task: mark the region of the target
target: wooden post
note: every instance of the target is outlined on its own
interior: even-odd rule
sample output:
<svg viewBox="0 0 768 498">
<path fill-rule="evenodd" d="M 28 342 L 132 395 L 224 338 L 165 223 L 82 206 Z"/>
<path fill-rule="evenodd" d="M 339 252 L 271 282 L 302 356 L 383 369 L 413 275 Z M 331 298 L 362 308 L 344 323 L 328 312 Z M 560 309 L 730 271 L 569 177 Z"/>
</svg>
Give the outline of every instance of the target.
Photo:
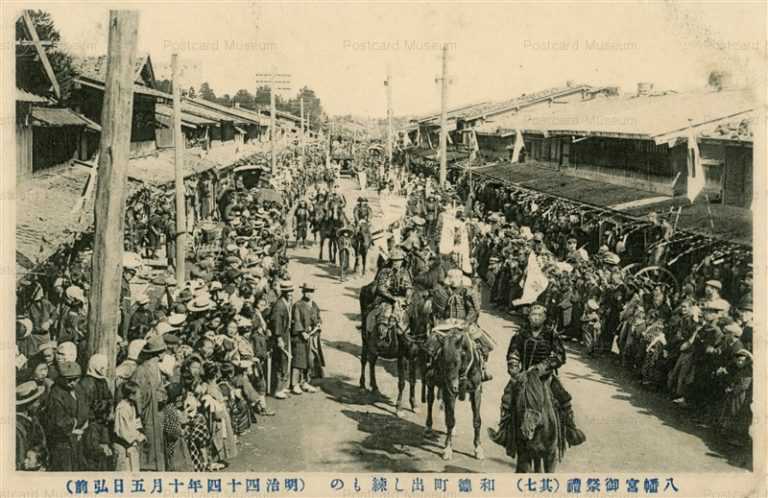
<svg viewBox="0 0 768 498">
<path fill-rule="evenodd" d="M 184 175 L 183 173 L 185 140 L 182 131 L 181 116 L 182 108 L 180 90 L 180 80 L 177 54 L 172 54 L 173 114 L 174 138 L 175 187 L 176 193 L 175 199 L 176 213 L 176 237 L 175 272 L 177 288 L 182 288 L 185 280 L 186 234 L 187 230 L 186 221 L 186 209 Z"/>
<path fill-rule="evenodd" d="M 95 205 L 95 227 L 90 296 L 88 348 L 88 354 L 103 353 L 108 357 L 108 376 L 114 378 L 121 305 L 122 262 L 124 247 L 124 213 L 126 173 L 129 158 L 133 104 L 134 64 L 136 55 L 139 16 L 137 11 L 114 10 L 110 12 L 109 25 L 108 57 L 101 123 L 102 129 L 101 134 Z"/>
<path fill-rule="evenodd" d="M 272 175 L 276 174 L 276 111 L 275 88 L 276 70 L 273 65 L 270 81 L 270 134 L 271 156 L 271 165 Z"/>
<path fill-rule="evenodd" d="M 387 78 L 385 84 L 386 88 L 387 108 L 387 145 L 386 149 L 387 159 L 387 164 L 388 168 L 391 168 L 393 150 L 392 135 L 392 106 L 391 73 L 391 69 L 390 65 L 387 65 Z"/>
<path fill-rule="evenodd" d="M 442 65 L 441 88 L 441 117 L 440 122 L 441 124 L 439 142 L 440 163 L 439 176 L 439 187 L 444 190 L 447 177 L 447 98 L 447 89 L 448 85 L 447 68 L 447 51 L 448 47 L 445 43 L 442 48 Z"/>
<path fill-rule="evenodd" d="M 300 110 L 301 124 L 300 147 L 300 171 L 304 172 L 305 168 L 305 126 L 304 107 L 303 94 L 300 99 Z"/>
</svg>

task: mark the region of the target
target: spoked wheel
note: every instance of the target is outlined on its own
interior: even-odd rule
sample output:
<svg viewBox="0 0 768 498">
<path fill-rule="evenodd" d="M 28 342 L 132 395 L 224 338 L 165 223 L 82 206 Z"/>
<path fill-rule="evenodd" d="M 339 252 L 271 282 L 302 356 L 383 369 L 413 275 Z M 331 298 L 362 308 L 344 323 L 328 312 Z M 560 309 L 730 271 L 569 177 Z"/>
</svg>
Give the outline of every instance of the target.
<svg viewBox="0 0 768 498">
<path fill-rule="evenodd" d="M 677 292 L 680 288 L 679 283 L 675 276 L 667 269 L 657 266 L 649 266 L 638 271 L 635 275 L 635 277 L 649 278 L 650 280 L 664 283 L 671 287 Z"/>
</svg>

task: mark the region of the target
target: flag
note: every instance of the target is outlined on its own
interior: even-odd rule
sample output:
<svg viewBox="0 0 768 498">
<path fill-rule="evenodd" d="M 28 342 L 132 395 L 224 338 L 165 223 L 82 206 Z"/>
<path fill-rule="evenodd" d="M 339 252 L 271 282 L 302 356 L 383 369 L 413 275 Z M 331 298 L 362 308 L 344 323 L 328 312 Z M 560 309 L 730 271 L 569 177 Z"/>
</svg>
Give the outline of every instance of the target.
<svg viewBox="0 0 768 498">
<path fill-rule="evenodd" d="M 687 183 L 687 196 L 692 204 L 704 188 L 705 184 L 705 176 L 696 137 L 694 133 L 693 127 L 689 127 L 688 134 L 688 156 L 687 160 L 689 177 Z"/>
<path fill-rule="evenodd" d="M 522 135 L 519 129 L 516 131 L 516 135 L 513 152 L 511 162 L 516 164 L 519 160 L 519 157 L 523 147 L 524 147 L 524 143 Z"/>
<path fill-rule="evenodd" d="M 515 299 L 512 304 L 516 306 L 534 303 L 541 293 L 547 288 L 549 281 L 542 271 L 535 252 L 531 250 L 528 260 L 525 282 L 523 286 L 523 294 L 519 299 Z"/>
</svg>

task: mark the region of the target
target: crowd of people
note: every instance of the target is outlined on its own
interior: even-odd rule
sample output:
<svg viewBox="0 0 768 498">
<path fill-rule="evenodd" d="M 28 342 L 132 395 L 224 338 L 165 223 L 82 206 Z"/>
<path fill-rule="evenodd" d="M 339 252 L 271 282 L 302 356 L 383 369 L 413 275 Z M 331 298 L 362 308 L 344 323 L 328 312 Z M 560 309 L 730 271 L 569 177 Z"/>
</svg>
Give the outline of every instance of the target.
<svg viewBox="0 0 768 498">
<path fill-rule="evenodd" d="M 541 200 L 534 200 L 512 187 L 489 186 L 479 181 L 474 187 L 472 213 L 467 213 L 473 233 L 472 255 L 476 270 L 490 289 L 492 304 L 501 310 L 518 311 L 533 303 L 544 306 L 548 322 L 565 339 L 582 343 L 586 354 L 592 356 L 610 356 L 645 387 L 663 393 L 682 406 L 690 406 L 693 418 L 719 429 L 733 445 L 742 445 L 748 440 L 751 421 L 753 325 L 752 274 L 751 261 L 714 261 L 711 254 L 703 257 L 679 282 L 671 272 L 653 267 L 648 271 L 642 272 L 643 265 L 653 265 L 658 254 L 651 250 L 645 263 L 631 265 L 625 239 L 611 239 L 610 231 L 599 232 L 599 221 L 586 221 L 578 215 L 578 206 L 557 204 L 545 209 Z M 543 292 L 534 295 L 526 286 L 532 272 L 540 272 L 539 283 L 546 279 Z M 662 238 L 669 225 L 652 213 L 646 230 L 659 230 Z M 535 254 L 535 268 L 531 267 L 530 254 Z"/>
<path fill-rule="evenodd" d="M 129 205 L 127 217 L 138 221 L 127 225 L 116 373 L 108 376 L 108 357 L 102 353 L 90 354 L 88 346 L 87 293 L 90 276 L 88 250 L 69 258 L 52 278 L 25 277 L 19 297 L 16 336 L 17 417 L 16 460 L 18 470 L 78 471 L 212 471 L 224 468 L 239 451 L 238 438 L 262 417 L 275 415 L 267 400 L 268 392 L 277 400 L 317 391 L 312 381 L 323 375 L 322 320 L 312 284 L 295 285 L 288 271 L 287 241 L 293 237 L 294 206 L 312 190 L 326 190 L 335 180 L 326 173 L 322 154 L 308 154 L 306 168 L 298 168 L 297 154 L 283 158 L 280 178 L 265 179 L 264 186 L 279 190 L 283 199 L 263 200 L 256 190 L 246 189 L 238 179 L 203 174 L 203 188 L 189 201 L 187 211 L 197 220 L 187 262 L 188 280 L 178 288 L 173 281 L 175 218 L 170 196 L 158 191 L 143 190 Z M 148 263 L 166 254 L 167 266 L 153 272 Z"/>
<path fill-rule="evenodd" d="M 322 230 L 319 214 L 341 208 L 342 228 L 351 222 L 343 212 L 347 202 L 337 190 L 338 165 L 328 166 L 321 152 L 310 149 L 303 169 L 296 153 L 281 157 L 280 177 L 262 176 L 260 186 L 279 192 L 280 198 L 266 199 L 235 176 L 207 174 L 187 181 L 187 209 L 194 235 L 187 258 L 188 281 L 178 288 L 170 277 L 175 266 L 175 218 L 172 197 L 161 191 L 144 189 L 128 202 L 117 365 L 114 377 L 108 375 L 108 357 L 89 353 L 87 317 L 90 251 L 72 251 L 56 266 L 56 274 L 24 279 L 17 306 L 17 469 L 24 470 L 210 471 L 224 469 L 238 452 L 238 438 L 262 417 L 274 415 L 266 395 L 278 400 L 317 391 L 312 380 L 323 376 L 322 319 L 309 282 L 297 288 L 288 272 L 288 239 L 306 247 L 308 237 Z M 380 173 L 381 158 L 367 159 L 358 173 L 367 172 L 385 190 L 409 197 L 403 224 L 395 224 L 386 246 L 380 248 L 375 298 L 396 302 L 399 295 L 432 291 L 436 316 L 477 321 L 480 299 L 476 283 L 481 278 L 490 291 L 491 304 L 501 311 L 538 314 L 559 339 L 579 341 L 589 356 L 611 356 L 644 386 L 665 393 L 678 404 L 691 406 L 694 417 L 710 422 L 738 446 L 748 441 L 752 414 L 752 270 L 747 262 L 704 259 L 679 282 L 669 271 L 658 270 L 668 256 L 652 250 L 644 264 L 662 263 L 651 272 L 628 271 L 627 264 L 643 259 L 639 240 L 629 232 L 624 236 L 578 214 L 574 205 L 556 203 L 549 206 L 514 189 L 481 181 L 443 190 L 426 175 L 398 170 Z M 641 241 L 669 240 L 670 224 L 653 216 Z M 493 339 L 474 327 L 482 355 L 482 381 L 493 378 L 483 366 Z M 353 209 L 352 227 L 371 220 L 371 210 L 363 201 Z M 444 255 L 453 261 L 444 279 L 434 269 Z M 576 431 L 566 392 L 566 426 Z M 164 257 L 168 265 L 152 272 L 147 263 Z M 398 276 L 404 259 L 408 278 Z M 469 197 L 465 214 L 461 198 Z"/>
</svg>

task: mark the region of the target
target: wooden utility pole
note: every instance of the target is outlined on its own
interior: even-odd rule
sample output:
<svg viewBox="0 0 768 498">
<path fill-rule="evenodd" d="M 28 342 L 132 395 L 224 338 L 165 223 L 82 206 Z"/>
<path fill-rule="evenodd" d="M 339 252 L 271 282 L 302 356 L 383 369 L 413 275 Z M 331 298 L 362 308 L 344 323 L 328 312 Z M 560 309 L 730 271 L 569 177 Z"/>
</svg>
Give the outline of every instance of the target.
<svg viewBox="0 0 768 498">
<path fill-rule="evenodd" d="M 389 64 L 387 66 L 387 78 L 385 82 L 387 103 L 387 145 L 386 143 L 387 162 L 388 168 L 391 167 L 393 150 L 392 135 L 392 111 L 391 68 Z"/>
<path fill-rule="evenodd" d="M 187 229 L 186 222 L 186 211 L 184 175 L 183 173 L 185 140 L 182 133 L 181 110 L 180 78 L 178 64 L 178 54 L 172 54 L 173 111 L 175 176 L 175 186 L 176 194 L 175 198 L 176 214 L 176 234 L 175 275 L 178 288 L 182 288 L 185 280 L 186 236 Z"/>
<path fill-rule="evenodd" d="M 257 84 L 265 84 L 269 86 L 270 94 L 270 124 L 269 129 L 270 133 L 271 167 L 273 173 L 276 173 L 276 135 L 277 131 L 276 126 L 276 100 L 275 93 L 278 88 L 278 83 L 288 85 L 289 80 L 283 80 L 278 82 L 277 78 L 290 78 L 289 74 L 277 74 L 274 65 L 270 73 L 259 73 L 255 75 L 263 79 L 257 79 Z M 287 87 L 282 87 L 279 89 L 287 90 Z"/>
<path fill-rule="evenodd" d="M 304 110 L 304 106 L 303 93 L 300 97 L 300 112 L 301 124 L 300 147 L 300 170 L 304 172 L 305 166 L 305 125 Z"/>
<path fill-rule="evenodd" d="M 270 80 L 270 126 L 271 170 L 274 175 L 276 172 L 276 132 L 277 134 L 276 125 L 276 103 L 274 83 L 275 81 L 275 75 L 276 71 L 273 65 Z"/>
<path fill-rule="evenodd" d="M 129 157 L 133 104 L 133 87 L 139 15 L 137 11 L 112 10 L 109 19 L 108 57 L 101 123 L 101 134 L 95 204 L 94 209 L 95 227 L 90 296 L 88 347 L 88 354 L 103 353 L 108 357 L 108 371 L 110 378 L 114 378 L 120 317 L 121 291 L 124 243 L 124 213 L 126 174 Z"/>
<path fill-rule="evenodd" d="M 440 164 L 439 177 L 439 185 L 441 189 L 445 188 L 445 184 L 447 179 L 447 136 L 448 132 L 447 127 L 447 104 L 448 98 L 447 93 L 448 87 L 447 64 L 447 57 L 448 45 L 444 44 L 442 48 L 442 64 L 441 89 L 441 123 L 439 143 Z"/>
<path fill-rule="evenodd" d="M 329 168 L 331 167 L 332 141 L 333 143 L 333 121 L 329 119 L 329 128 L 328 147 L 328 151 L 326 159 L 326 167 Z"/>
</svg>

